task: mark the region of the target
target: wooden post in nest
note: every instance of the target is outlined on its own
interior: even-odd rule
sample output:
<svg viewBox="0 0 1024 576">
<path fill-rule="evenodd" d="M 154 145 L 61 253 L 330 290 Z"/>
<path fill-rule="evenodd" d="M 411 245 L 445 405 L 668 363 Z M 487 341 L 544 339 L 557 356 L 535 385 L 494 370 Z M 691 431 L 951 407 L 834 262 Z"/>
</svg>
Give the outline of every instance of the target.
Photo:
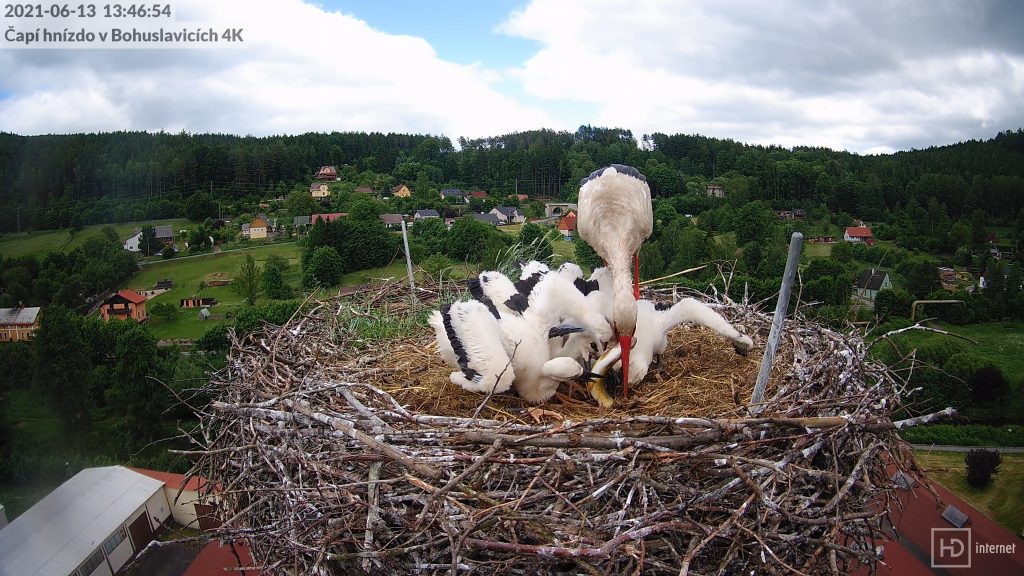
<svg viewBox="0 0 1024 576">
<path fill-rule="evenodd" d="M 401 224 L 402 235 L 406 260 L 408 277 L 410 286 L 410 293 L 414 295 L 416 290 L 409 247 L 407 229 L 405 220 L 403 216 Z"/>
<path fill-rule="evenodd" d="M 804 236 L 799 232 L 794 232 L 791 238 L 787 260 L 776 308 L 767 343 L 751 400 L 751 413 L 756 414 L 760 413 L 765 390 L 771 371 L 772 364 L 781 334 L 783 322 L 786 314 L 797 269 Z"/>
</svg>

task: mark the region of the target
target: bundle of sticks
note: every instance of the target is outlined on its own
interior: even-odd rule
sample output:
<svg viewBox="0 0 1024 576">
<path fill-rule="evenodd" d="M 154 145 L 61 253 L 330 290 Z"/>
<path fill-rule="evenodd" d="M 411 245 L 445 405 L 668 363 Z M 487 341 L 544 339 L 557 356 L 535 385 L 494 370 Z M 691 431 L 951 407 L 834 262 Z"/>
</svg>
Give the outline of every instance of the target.
<svg viewBox="0 0 1024 576">
<path fill-rule="evenodd" d="M 871 572 L 894 494 L 893 470 L 921 478 L 896 429 L 941 417 L 941 413 L 907 420 L 892 419 L 905 400 L 904 384 L 890 369 L 869 360 L 864 339 L 798 318 L 788 321 L 766 400 L 755 413 L 735 406 L 719 414 L 692 416 L 644 410 L 642 402 L 610 412 L 575 413 L 572 418 L 535 423 L 490 397 L 494 410 L 432 413 L 408 398 L 417 389 L 440 395 L 394 367 L 396 346 L 422 350 L 429 340 L 422 313 L 446 295 L 421 286 L 419 302 L 410 304 L 407 289 L 385 285 L 370 292 L 335 298 L 304 309 L 284 326 L 271 326 L 232 343 L 228 366 L 209 383 L 216 399 L 201 412 L 192 475 L 205 477 L 222 523 L 214 537 L 248 540 L 258 565 L 270 573 L 317 574 L 527 574 L 550 573 L 627 574 L 847 573 L 863 563 Z M 707 295 L 702 297 L 763 344 L 772 318 L 756 306 Z M 418 327 L 373 341 L 366 326 L 403 321 Z"/>
</svg>

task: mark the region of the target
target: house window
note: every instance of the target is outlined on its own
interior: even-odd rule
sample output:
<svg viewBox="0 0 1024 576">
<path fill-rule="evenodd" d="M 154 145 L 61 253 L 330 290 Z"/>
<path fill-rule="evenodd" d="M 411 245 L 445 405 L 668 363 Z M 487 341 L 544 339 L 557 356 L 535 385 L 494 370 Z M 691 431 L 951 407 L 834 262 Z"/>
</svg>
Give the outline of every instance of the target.
<svg viewBox="0 0 1024 576">
<path fill-rule="evenodd" d="M 79 568 L 79 571 L 84 575 L 90 575 L 98 566 L 104 562 L 104 556 L 101 550 L 97 549 Z"/>
<path fill-rule="evenodd" d="M 116 547 L 125 539 L 126 535 L 124 527 L 122 526 L 101 545 L 101 548 L 108 557 Z"/>
</svg>

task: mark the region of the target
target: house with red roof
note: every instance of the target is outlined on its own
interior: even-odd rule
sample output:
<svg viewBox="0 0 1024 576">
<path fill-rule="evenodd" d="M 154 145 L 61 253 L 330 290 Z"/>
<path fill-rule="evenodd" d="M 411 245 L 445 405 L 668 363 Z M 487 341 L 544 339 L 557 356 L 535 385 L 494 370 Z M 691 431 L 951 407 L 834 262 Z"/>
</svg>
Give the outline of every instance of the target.
<svg viewBox="0 0 1024 576">
<path fill-rule="evenodd" d="M 562 235 L 566 237 L 571 237 L 576 230 L 577 214 L 573 211 L 569 211 L 565 216 L 560 219 L 557 228 Z"/>
<path fill-rule="evenodd" d="M 339 218 L 347 215 L 347 213 L 327 213 L 325 214 L 314 214 L 310 217 L 311 221 L 311 224 L 315 224 L 318 220 L 322 220 L 326 222 L 331 222 Z"/>
<path fill-rule="evenodd" d="M 858 226 L 856 227 L 847 227 L 844 236 L 844 240 L 848 242 L 865 243 L 868 245 L 872 245 L 876 242 L 871 229 L 865 226 Z"/>
<path fill-rule="evenodd" d="M 133 290 L 124 289 L 119 291 L 105 301 L 100 307 L 100 312 L 101 316 L 105 322 L 109 322 L 111 319 L 126 320 L 130 319 L 139 322 L 144 322 L 148 318 L 145 305 L 146 299 L 143 295 Z"/>
</svg>

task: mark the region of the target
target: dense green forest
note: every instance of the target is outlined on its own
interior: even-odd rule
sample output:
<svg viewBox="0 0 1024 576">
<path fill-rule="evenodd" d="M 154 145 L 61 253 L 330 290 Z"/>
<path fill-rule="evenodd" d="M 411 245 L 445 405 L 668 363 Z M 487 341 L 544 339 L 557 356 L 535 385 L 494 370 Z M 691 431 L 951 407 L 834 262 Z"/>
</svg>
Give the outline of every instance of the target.
<svg viewBox="0 0 1024 576">
<path fill-rule="evenodd" d="M 339 165 L 342 178 L 383 191 L 402 182 L 419 194 L 450 186 L 501 194 L 517 192 L 535 197 L 573 197 L 580 179 L 598 166 L 620 162 L 638 167 L 648 178 L 656 197 L 679 198 L 677 208 L 699 208 L 706 183 L 723 183 L 734 198 L 768 201 L 775 208 L 823 206 L 867 220 L 884 220 L 898 209 L 929 209 L 929 202 L 943 206 L 946 216 L 954 222 L 980 209 L 992 224 L 1009 225 L 1024 208 L 1024 130 L 1005 131 L 986 141 L 974 141 L 886 155 L 865 156 L 822 148 L 757 146 L 697 135 L 646 134 L 637 139 L 627 130 L 581 126 L 575 133 L 540 130 L 472 140 L 459 139 L 458 148 L 445 136 L 370 133 L 314 133 L 292 136 L 250 137 L 211 134 L 121 133 L 28 136 L 0 133 L 0 231 L 55 228 L 180 216 L 214 216 L 220 206 L 208 200 L 188 207 L 188 198 L 201 191 L 218 203 L 285 195 L 297 184 L 307 183 L 320 165 Z"/>
</svg>

